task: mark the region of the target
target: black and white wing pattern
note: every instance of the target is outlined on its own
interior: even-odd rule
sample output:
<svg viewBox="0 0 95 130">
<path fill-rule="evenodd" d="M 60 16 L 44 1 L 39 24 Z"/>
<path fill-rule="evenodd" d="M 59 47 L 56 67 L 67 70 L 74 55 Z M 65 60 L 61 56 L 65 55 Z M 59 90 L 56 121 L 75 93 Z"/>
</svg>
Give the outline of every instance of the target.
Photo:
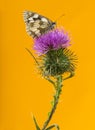
<svg viewBox="0 0 95 130">
<path fill-rule="evenodd" d="M 26 30 L 30 36 L 32 36 L 34 38 L 38 37 L 43 34 L 47 32 L 48 32 L 48 31 L 53 29 L 56 23 L 54 22 L 53 22 L 47 18 L 41 15 L 40 15 L 37 13 L 29 11 L 24 11 L 23 15 L 26 26 Z"/>
</svg>

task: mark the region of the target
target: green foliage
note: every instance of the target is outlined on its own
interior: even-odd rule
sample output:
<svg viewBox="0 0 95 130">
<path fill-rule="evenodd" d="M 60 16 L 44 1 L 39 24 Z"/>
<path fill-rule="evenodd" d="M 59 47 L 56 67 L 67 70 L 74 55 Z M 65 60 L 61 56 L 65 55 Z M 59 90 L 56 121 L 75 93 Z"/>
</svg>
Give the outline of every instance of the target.
<svg viewBox="0 0 95 130">
<path fill-rule="evenodd" d="M 35 124 L 36 130 L 40 130 L 40 129 L 34 116 L 33 115 L 33 119 Z"/>
<path fill-rule="evenodd" d="M 74 72 L 75 68 L 76 55 L 75 57 L 74 53 L 67 49 L 62 49 L 62 48 L 58 50 L 51 50 L 45 55 L 39 58 L 41 58 L 41 63 L 40 65 L 42 69 L 42 74 L 45 76 L 54 76 L 61 75 L 67 72 Z"/>
<path fill-rule="evenodd" d="M 55 130 L 59 130 L 59 126 L 56 124 L 50 126 L 45 130 L 50 130 L 55 127 L 57 129 Z"/>
</svg>

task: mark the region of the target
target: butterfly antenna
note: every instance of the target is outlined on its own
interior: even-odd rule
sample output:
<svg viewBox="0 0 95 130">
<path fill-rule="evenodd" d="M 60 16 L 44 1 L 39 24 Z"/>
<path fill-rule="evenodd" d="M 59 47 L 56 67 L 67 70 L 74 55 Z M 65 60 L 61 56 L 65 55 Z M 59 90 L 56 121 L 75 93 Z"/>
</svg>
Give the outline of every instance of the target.
<svg viewBox="0 0 95 130">
<path fill-rule="evenodd" d="M 58 17 L 55 21 L 56 22 L 61 18 L 66 15 L 64 14 L 62 14 L 62 15 Z"/>
</svg>

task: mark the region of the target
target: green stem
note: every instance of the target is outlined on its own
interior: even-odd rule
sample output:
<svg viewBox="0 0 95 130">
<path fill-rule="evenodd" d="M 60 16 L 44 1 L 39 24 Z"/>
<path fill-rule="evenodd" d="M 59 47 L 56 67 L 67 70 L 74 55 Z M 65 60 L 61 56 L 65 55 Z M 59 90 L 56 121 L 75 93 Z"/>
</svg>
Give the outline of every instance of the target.
<svg viewBox="0 0 95 130">
<path fill-rule="evenodd" d="M 56 79 L 56 83 L 57 87 L 56 92 L 54 96 L 53 105 L 51 111 L 50 110 L 49 115 L 42 128 L 42 130 L 45 130 L 49 123 L 56 109 L 59 99 L 60 93 L 61 95 L 62 85 L 62 76 L 60 75 L 61 76 L 57 76 Z"/>
<path fill-rule="evenodd" d="M 43 77 L 55 86 L 54 87 L 56 90 L 56 86 L 55 82 L 48 77 Z"/>
</svg>

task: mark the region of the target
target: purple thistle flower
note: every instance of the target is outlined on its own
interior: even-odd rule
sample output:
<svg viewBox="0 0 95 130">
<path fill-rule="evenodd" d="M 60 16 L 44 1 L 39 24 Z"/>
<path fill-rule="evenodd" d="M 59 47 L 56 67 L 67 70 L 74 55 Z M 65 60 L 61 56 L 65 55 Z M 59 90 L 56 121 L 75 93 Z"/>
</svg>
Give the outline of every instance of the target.
<svg viewBox="0 0 95 130">
<path fill-rule="evenodd" d="M 69 43 L 70 41 L 67 34 L 65 33 L 64 32 L 62 29 L 56 29 L 54 30 L 53 30 L 45 34 L 40 36 L 41 37 L 36 38 L 34 42 L 35 42 L 34 47 L 34 48 L 37 52 L 39 55 L 45 54 L 50 50 L 57 50 L 61 48 L 65 48 L 71 45 Z"/>
</svg>

